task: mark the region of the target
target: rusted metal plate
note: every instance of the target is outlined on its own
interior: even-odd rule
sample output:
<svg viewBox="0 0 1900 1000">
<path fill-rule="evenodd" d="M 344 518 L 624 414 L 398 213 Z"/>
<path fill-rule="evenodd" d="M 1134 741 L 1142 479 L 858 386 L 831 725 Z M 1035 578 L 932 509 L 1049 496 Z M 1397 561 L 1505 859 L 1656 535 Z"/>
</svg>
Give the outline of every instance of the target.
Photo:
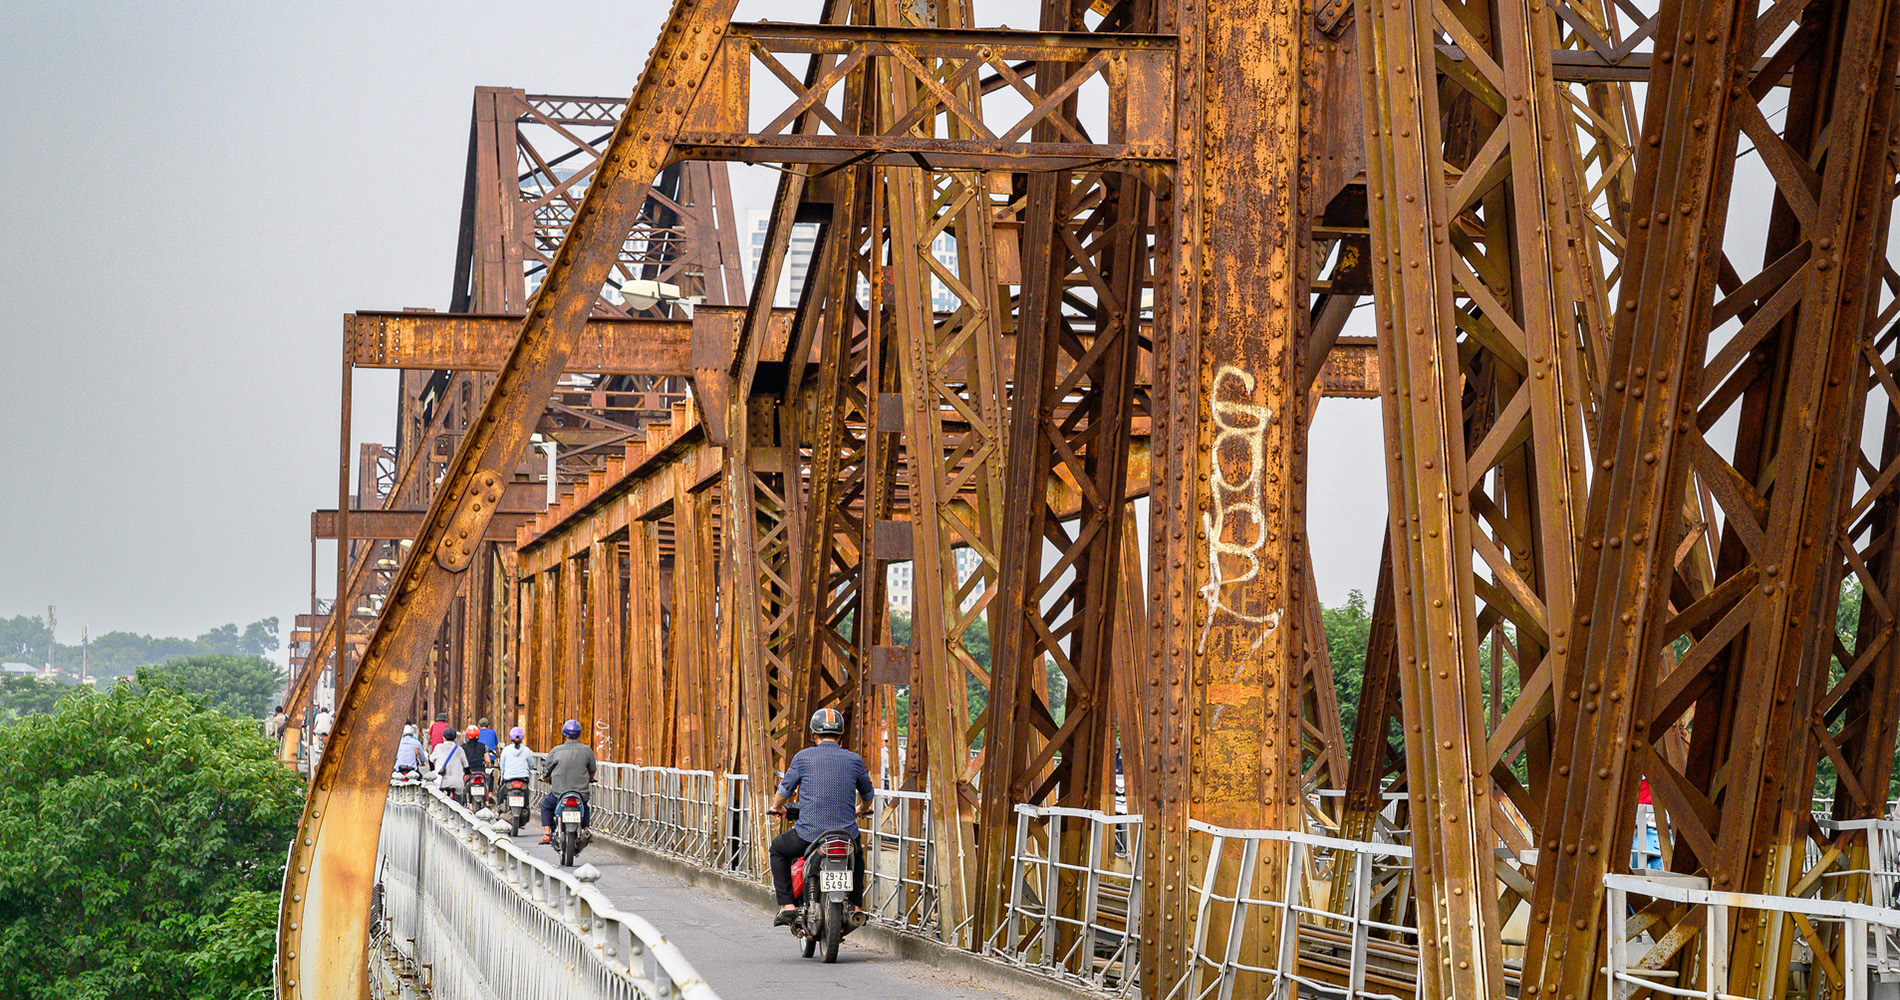
<svg viewBox="0 0 1900 1000">
<path fill-rule="evenodd" d="M 909 647 L 891 646 L 874 646 L 871 651 L 868 675 L 869 682 L 875 684 L 901 685 L 910 683 L 913 655 Z"/>
<path fill-rule="evenodd" d="M 520 324 L 521 316 L 359 311 L 345 316 L 345 336 L 350 363 L 356 367 L 498 372 Z M 700 322 L 731 321 L 734 311 L 718 307 L 701 307 L 692 321 L 591 317 L 568 363 L 569 371 L 613 375 L 694 376 L 694 331 Z M 791 310 L 774 310 L 771 327 L 781 344 L 791 321 Z"/>
<path fill-rule="evenodd" d="M 401 540 L 414 538 L 428 512 L 420 510 L 371 510 L 353 510 L 349 516 L 350 538 L 366 540 Z M 483 533 L 483 540 L 512 543 L 518 529 L 527 524 L 539 512 L 527 510 L 504 510 L 496 514 Z M 319 540 L 330 540 L 336 537 L 336 510 L 314 510 L 311 517 L 311 538 Z"/>
</svg>

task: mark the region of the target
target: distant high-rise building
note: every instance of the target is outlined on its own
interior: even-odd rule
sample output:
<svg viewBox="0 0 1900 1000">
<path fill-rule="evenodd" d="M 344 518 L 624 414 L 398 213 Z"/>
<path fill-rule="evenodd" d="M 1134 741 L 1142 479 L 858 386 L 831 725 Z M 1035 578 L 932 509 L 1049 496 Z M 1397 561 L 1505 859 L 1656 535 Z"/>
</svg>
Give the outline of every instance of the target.
<svg viewBox="0 0 1900 1000">
<path fill-rule="evenodd" d="M 814 252 L 819 226 L 807 223 L 794 226 L 788 252 L 772 299 L 774 307 L 790 307 L 794 305 L 794 291 L 803 287 Z M 748 249 L 746 279 L 749 287 L 758 279 L 757 274 L 764 249 L 770 218 L 769 210 L 753 209 L 746 212 L 746 228 Z"/>
<path fill-rule="evenodd" d="M 940 233 L 932 242 L 932 255 L 952 274 L 957 273 L 958 257 L 956 240 L 948 233 Z M 934 312 L 943 313 L 953 312 L 961 306 L 959 299 L 951 293 L 950 287 L 932 274 L 932 304 Z"/>
<path fill-rule="evenodd" d="M 913 610 L 913 562 L 892 563 L 887 568 L 887 595 L 891 612 L 909 615 Z M 966 547 L 953 550 L 959 587 L 968 580 L 980 564 L 982 558 L 972 549 Z M 963 604 L 966 611 L 979 594 L 973 593 L 966 597 Z"/>
<path fill-rule="evenodd" d="M 773 298 L 773 306 L 787 308 L 794 306 L 796 291 L 802 288 L 816 250 L 817 224 L 795 224 L 786 259 Z M 760 261 L 763 255 L 770 217 L 769 210 L 753 209 L 746 212 L 747 265 L 746 278 L 748 285 L 756 280 Z M 932 255 L 952 274 L 956 273 L 958 262 L 957 242 L 950 233 L 941 233 L 932 241 Z M 948 286 L 933 274 L 930 278 L 932 307 L 936 313 L 954 312 L 961 304 Z"/>
</svg>

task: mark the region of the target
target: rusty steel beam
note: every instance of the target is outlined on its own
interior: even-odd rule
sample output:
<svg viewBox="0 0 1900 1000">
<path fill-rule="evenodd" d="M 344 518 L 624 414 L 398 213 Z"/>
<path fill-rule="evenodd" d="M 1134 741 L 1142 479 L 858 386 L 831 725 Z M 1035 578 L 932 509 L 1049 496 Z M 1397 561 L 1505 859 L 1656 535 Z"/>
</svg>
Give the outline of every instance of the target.
<svg viewBox="0 0 1900 1000">
<path fill-rule="evenodd" d="M 344 316 L 346 350 L 351 364 L 360 368 L 387 368 L 490 372 L 500 369 L 521 316 L 361 311 Z M 696 340 L 713 324 L 728 322 L 736 307 L 700 306 L 692 319 L 591 317 L 568 363 L 570 371 L 593 374 L 694 377 L 703 359 L 695 357 Z M 767 331 L 768 343 L 783 345 L 792 319 L 791 310 L 772 310 Z"/>
<path fill-rule="evenodd" d="M 414 539 L 428 512 L 421 510 L 355 509 L 350 512 L 351 537 L 362 541 L 388 541 Z M 528 510 L 498 511 L 482 537 L 487 542 L 512 542 L 519 528 L 525 525 L 538 511 Z M 337 511 L 320 509 L 311 513 L 311 537 L 315 540 L 330 540 L 336 538 Z"/>
<path fill-rule="evenodd" d="M 1035 173 L 1028 178 L 1022 240 L 1048 249 L 1024 256 L 1022 316 L 1013 359 L 1015 387 L 1004 503 L 1003 553 L 996 619 L 979 829 L 975 936 L 985 940 L 1002 921 L 1008 897 L 1017 802 L 1114 810 L 1116 642 L 1127 642 L 1121 610 L 1132 428 L 1147 399 L 1137 386 L 1141 358 L 1139 304 L 1146 281 L 1146 217 L 1154 190 L 1134 176 L 1097 171 Z M 1087 974 L 1092 955 L 1066 927 L 1043 946 L 1065 956 L 1071 972 Z M 1077 881 L 1066 877 L 1046 907 L 1073 920 L 1084 915 Z M 1064 682 L 1059 723 L 1044 662 L 1054 661 Z M 1124 743 L 1126 767 L 1133 773 L 1147 748 Z M 1052 79 L 1037 86 L 1044 100 L 1061 99 L 1060 87 Z M 1087 851 L 1072 828 L 1064 857 Z M 1057 139 L 1058 125 L 1048 123 L 1035 137 Z M 1058 497 L 1047 486 L 1053 478 L 1068 488 Z M 1085 323 L 1093 334 L 1084 341 L 1075 330 Z"/>
<path fill-rule="evenodd" d="M 1599 255 L 1591 252 L 1564 94 L 1550 85 L 1553 20 L 1540 2 L 1403 3 L 1362 9 L 1357 26 L 1366 61 L 1363 82 L 1376 314 L 1384 368 L 1391 553 L 1413 843 L 1417 856 L 1421 997 L 1493 998 L 1505 994 L 1502 925 L 1519 904 L 1523 881 L 1515 872 L 1536 820 L 1549 751 L 1552 678 L 1563 675 L 1583 499 L 1590 390 L 1581 346 L 1601 335 L 1589 323 L 1602 315 Z M 1509 714 L 1499 712 L 1504 685 L 1487 689 L 1479 652 L 1504 623 L 1515 638 L 1512 672 L 1522 690 Z M 1435 44 L 1447 36 L 1465 46 L 1463 62 L 1444 61 Z M 1531 788 L 1524 788 L 1508 765 L 1518 751 L 1528 755 Z M 1365 752 L 1383 754 L 1383 740 L 1363 729 Z M 1358 784 L 1353 806 L 1363 811 L 1373 790 Z"/>
<path fill-rule="evenodd" d="M 700 75 L 726 27 L 735 0 L 678 0 L 594 178 L 477 421 L 462 440 L 371 644 L 338 709 L 335 731 L 318 767 L 287 865 L 280 915 L 275 991 L 280 998 L 367 996 L 366 963 L 372 858 L 386 794 L 387 755 L 400 731 L 402 708 L 420 679 L 416 666 L 426 654 L 475 546 L 464 541 L 484 528 L 562 371 L 615 258 L 619 237 L 630 229 L 643 203 L 644 187 L 665 159 Z"/>
</svg>

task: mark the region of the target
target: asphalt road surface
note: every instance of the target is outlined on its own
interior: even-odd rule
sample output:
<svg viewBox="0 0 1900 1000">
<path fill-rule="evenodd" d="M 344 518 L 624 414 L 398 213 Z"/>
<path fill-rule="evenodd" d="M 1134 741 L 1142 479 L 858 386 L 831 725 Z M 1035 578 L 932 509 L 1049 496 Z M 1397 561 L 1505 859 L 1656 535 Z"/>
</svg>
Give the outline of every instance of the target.
<svg viewBox="0 0 1900 1000">
<path fill-rule="evenodd" d="M 590 862 L 603 873 L 596 886 L 621 909 L 645 917 L 674 943 L 724 1000 L 843 1000 L 850 997 L 884 1000 L 1002 1000 L 1022 995 L 975 982 L 922 962 L 895 957 L 862 932 L 845 938 L 835 965 L 801 957 L 800 942 L 785 928 L 771 927 L 772 911 L 712 888 L 691 886 L 674 875 L 640 864 L 633 853 L 597 838 L 577 859 L 577 865 Z M 515 842 L 543 860 L 558 861 L 548 846 L 537 845 L 539 824 L 532 824 Z"/>
</svg>

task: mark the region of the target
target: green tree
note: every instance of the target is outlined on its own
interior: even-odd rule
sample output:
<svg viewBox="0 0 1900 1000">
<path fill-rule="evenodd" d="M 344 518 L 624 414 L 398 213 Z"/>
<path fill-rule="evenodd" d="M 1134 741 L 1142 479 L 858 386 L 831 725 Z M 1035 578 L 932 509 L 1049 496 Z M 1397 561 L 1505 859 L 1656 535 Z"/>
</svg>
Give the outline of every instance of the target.
<svg viewBox="0 0 1900 1000">
<path fill-rule="evenodd" d="M 7 619 L 0 619 L 0 659 L 9 662 L 23 662 L 40 667 L 45 661 L 48 637 L 44 619 L 37 616 L 15 616 Z"/>
<path fill-rule="evenodd" d="M 0 677 L 0 724 L 29 715 L 51 712 L 63 696 L 81 690 L 75 685 L 43 682 L 33 677 Z"/>
<path fill-rule="evenodd" d="M 1350 740 L 1354 731 L 1363 686 L 1364 664 L 1370 631 L 1371 617 L 1363 592 L 1350 590 L 1345 604 L 1334 608 L 1322 607 L 1321 616 L 1332 666 L 1344 737 Z"/>
<path fill-rule="evenodd" d="M 138 681 L 143 686 L 162 686 L 201 698 L 207 706 L 238 718 L 261 719 L 267 715 L 285 684 L 285 671 L 262 656 L 199 655 L 173 658 L 155 666 L 140 668 L 137 673 Z"/>
<path fill-rule="evenodd" d="M 236 652 L 242 655 L 263 656 L 275 651 L 280 647 L 279 632 L 279 618 L 272 616 L 252 623 L 245 629 L 242 636 L 238 639 Z"/>
<path fill-rule="evenodd" d="M 301 806 L 302 788 L 297 776 L 272 760 L 273 747 L 250 725 L 205 708 L 200 701 L 161 686 L 139 684 L 77 694 L 60 702 L 56 710 L 0 728 L 0 759 L 29 763 L 0 785 L 0 956 L 0 996 L 22 1000 L 139 1000 L 186 997 L 208 1000 L 269 995 L 272 927 L 285 854 Z"/>
<path fill-rule="evenodd" d="M 1850 574 L 1843 583 L 1837 606 L 1836 632 L 1842 649 L 1858 651 L 1859 618 L 1865 594 L 1862 585 L 1858 579 Z M 1833 760 L 1823 753 L 1818 760 L 1814 794 L 1818 798 L 1838 795 L 1839 777 Z M 1888 795 L 1888 802 L 1900 801 L 1900 748 L 1896 748 Z M 1831 660 L 1828 683 L 1831 688 L 1845 677 L 1846 666 L 1836 657 Z M 1832 728 L 1838 737 L 1841 727 L 1838 721 Z"/>
</svg>

